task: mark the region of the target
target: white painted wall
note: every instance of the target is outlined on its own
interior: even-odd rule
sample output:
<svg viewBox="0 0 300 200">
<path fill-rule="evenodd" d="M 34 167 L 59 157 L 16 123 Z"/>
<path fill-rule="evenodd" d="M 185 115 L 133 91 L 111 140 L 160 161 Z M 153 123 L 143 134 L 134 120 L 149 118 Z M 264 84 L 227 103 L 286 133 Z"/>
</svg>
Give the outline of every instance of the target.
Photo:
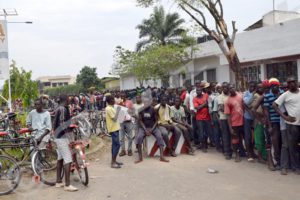
<svg viewBox="0 0 300 200">
<path fill-rule="evenodd" d="M 126 76 L 121 76 L 120 79 L 120 84 L 121 90 L 124 90 L 133 89 L 137 87 L 140 87 L 139 81 L 132 75 L 128 75 Z M 147 81 L 144 81 L 143 85 L 144 87 L 148 87 L 148 84 L 151 87 L 161 87 L 161 81 L 159 80 L 151 80 Z"/>
<path fill-rule="evenodd" d="M 295 19 L 300 18 L 300 14 L 295 12 L 277 11 L 274 12 L 272 11 L 263 16 L 263 26 L 268 26 L 283 22 Z"/>
</svg>

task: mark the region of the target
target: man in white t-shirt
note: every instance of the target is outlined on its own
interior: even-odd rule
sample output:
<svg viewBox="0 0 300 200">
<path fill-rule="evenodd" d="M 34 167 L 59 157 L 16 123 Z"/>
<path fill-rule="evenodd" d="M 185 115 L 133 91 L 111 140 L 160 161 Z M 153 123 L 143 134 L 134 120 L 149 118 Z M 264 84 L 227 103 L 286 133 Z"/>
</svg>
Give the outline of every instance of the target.
<svg viewBox="0 0 300 200">
<path fill-rule="evenodd" d="M 300 91 L 298 87 L 297 82 L 295 77 L 289 77 L 287 80 L 289 90 L 281 95 L 273 104 L 273 107 L 278 114 L 286 121 L 288 137 L 288 143 L 290 154 L 291 162 L 291 166 L 294 171 L 298 174 L 300 174 L 300 163 L 298 158 L 297 157 L 297 145 L 300 140 Z M 287 113 L 283 113 L 279 108 L 283 105 L 286 109 Z"/>
</svg>

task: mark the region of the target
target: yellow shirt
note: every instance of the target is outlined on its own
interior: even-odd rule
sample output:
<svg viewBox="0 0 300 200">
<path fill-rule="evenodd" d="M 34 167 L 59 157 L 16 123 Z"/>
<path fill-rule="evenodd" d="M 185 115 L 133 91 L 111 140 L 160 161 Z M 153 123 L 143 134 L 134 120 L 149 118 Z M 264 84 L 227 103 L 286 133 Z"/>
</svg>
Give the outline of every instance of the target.
<svg viewBox="0 0 300 200">
<path fill-rule="evenodd" d="M 158 124 L 166 125 L 170 123 L 168 122 L 172 123 L 172 121 L 170 117 L 170 108 L 167 104 L 166 107 L 160 106 L 158 112 Z"/>
<path fill-rule="evenodd" d="M 120 129 L 120 124 L 112 119 L 116 118 L 115 117 L 116 113 L 116 111 L 113 106 L 109 105 L 105 108 L 106 114 L 106 122 L 108 133 L 113 133 L 111 132 L 119 131 Z"/>
</svg>

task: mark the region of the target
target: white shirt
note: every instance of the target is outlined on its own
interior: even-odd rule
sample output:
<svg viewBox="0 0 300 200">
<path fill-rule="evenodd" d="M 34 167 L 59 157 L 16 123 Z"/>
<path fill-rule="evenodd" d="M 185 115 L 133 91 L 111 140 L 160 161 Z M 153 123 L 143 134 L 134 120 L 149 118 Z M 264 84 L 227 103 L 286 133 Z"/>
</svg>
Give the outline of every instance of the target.
<svg viewBox="0 0 300 200">
<path fill-rule="evenodd" d="M 286 121 L 287 124 L 298 125 L 299 127 L 300 123 L 300 89 L 297 93 L 293 93 L 289 91 L 287 91 L 280 96 L 275 102 L 279 107 L 283 105 L 286 109 L 289 116 L 297 118 L 296 119 L 296 121 L 292 123 L 293 122 L 288 122 Z"/>
<path fill-rule="evenodd" d="M 191 111 L 195 111 L 193 100 L 197 95 L 196 90 L 196 89 L 195 89 L 191 91 L 189 97 L 190 105 L 190 109 Z"/>
</svg>

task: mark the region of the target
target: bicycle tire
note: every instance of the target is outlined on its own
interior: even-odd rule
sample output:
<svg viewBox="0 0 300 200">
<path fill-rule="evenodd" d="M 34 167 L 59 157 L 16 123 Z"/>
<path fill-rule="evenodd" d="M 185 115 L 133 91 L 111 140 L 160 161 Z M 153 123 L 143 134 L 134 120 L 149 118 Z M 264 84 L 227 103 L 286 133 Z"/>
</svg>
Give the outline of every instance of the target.
<svg viewBox="0 0 300 200">
<path fill-rule="evenodd" d="M 8 156 L 2 155 L 0 155 L 0 196 L 9 194 L 13 192 L 18 186 L 20 182 L 21 178 L 21 171 L 19 166 L 16 161 L 16 160 Z M 3 177 L 9 178 L 8 179 L 8 181 L 14 184 L 6 190 L 3 184 L 2 180 L 4 180 Z M 8 166 L 9 161 L 12 165 L 13 166 Z M 6 191 L 1 191 L 4 190 Z M 10 168 L 7 168 L 8 167 Z"/>
<path fill-rule="evenodd" d="M 87 186 L 89 182 L 89 178 L 87 166 L 86 167 L 85 161 L 86 160 L 82 159 L 83 152 L 81 150 L 77 150 L 79 151 L 76 151 L 76 157 L 75 162 L 74 160 L 76 166 L 76 170 L 78 173 L 81 183 L 85 186 Z"/>
<path fill-rule="evenodd" d="M 40 149 L 33 154 L 32 161 L 32 168 L 35 174 L 40 176 L 40 178 L 41 182 L 45 184 L 50 186 L 54 186 L 56 182 L 56 174 L 57 153 L 48 149 Z"/>
</svg>

